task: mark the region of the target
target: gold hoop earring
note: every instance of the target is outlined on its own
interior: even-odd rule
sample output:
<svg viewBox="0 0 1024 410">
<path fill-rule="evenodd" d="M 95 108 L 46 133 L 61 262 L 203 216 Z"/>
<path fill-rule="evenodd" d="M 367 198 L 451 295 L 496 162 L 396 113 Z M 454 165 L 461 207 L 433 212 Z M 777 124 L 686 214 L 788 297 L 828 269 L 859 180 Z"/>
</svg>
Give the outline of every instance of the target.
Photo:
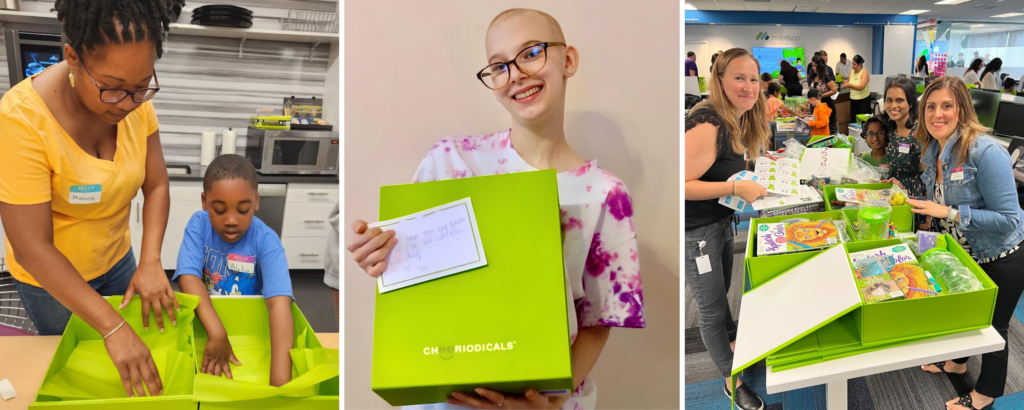
<svg viewBox="0 0 1024 410">
<path fill-rule="evenodd" d="M 72 87 L 74 87 L 75 80 L 74 78 L 74 74 L 73 72 L 69 72 L 69 80 Z"/>
</svg>

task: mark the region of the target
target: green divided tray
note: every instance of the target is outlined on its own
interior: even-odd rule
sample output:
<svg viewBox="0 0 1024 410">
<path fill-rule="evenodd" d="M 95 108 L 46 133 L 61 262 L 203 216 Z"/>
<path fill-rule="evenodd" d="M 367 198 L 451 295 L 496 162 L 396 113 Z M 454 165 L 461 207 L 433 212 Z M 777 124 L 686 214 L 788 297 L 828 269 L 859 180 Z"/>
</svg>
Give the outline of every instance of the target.
<svg viewBox="0 0 1024 410">
<path fill-rule="evenodd" d="M 263 296 L 244 297 L 232 296 L 210 298 L 229 336 L 235 356 L 242 362 L 241 366 L 231 365 L 233 380 L 204 374 L 197 374 L 194 398 L 202 410 L 231 409 L 311 409 L 318 410 L 337 409 L 340 402 L 339 393 L 339 370 L 338 351 L 334 349 L 324 349 L 305 317 L 293 302 L 291 309 L 293 318 L 292 381 L 278 388 L 269 385 L 270 361 L 271 348 L 268 310 Z M 204 349 L 209 338 L 198 317 L 193 323 L 195 338 L 195 368 L 201 368 Z"/>
<path fill-rule="evenodd" d="M 862 305 L 860 316 L 860 330 L 862 343 L 866 346 L 915 339 L 927 338 L 964 331 L 990 327 L 995 305 L 997 290 L 997 286 L 971 257 L 948 234 L 943 236 L 946 242 L 946 249 L 955 255 L 982 282 L 983 290 L 908 300 L 898 300 Z M 900 244 L 900 240 L 886 240 L 852 243 L 845 244 L 848 252 L 858 252 L 881 247 Z"/>
<path fill-rule="evenodd" d="M 154 322 L 147 331 L 142 329 L 141 300 L 137 295 L 124 309 L 117 311 L 149 348 L 160 375 L 164 390 L 161 396 L 127 398 L 119 374 L 106 351 L 101 335 L 76 315 L 72 316 L 62 336 L 35 400 L 28 409 L 123 410 L 143 409 L 150 410 L 197 410 L 197 405 L 193 400 L 193 384 L 195 372 L 193 353 L 193 335 L 191 323 L 194 317 L 194 308 L 198 303 L 198 297 L 182 294 L 176 294 L 181 310 L 176 312 L 177 324 L 173 326 L 165 315 L 165 332 L 159 332 Z M 123 301 L 121 296 L 107 297 L 107 302 L 116 308 Z"/>
<path fill-rule="evenodd" d="M 821 253 L 821 250 L 762 256 L 756 256 L 756 227 L 761 223 L 774 223 L 796 218 L 804 218 L 812 220 L 819 219 L 831 219 L 847 221 L 847 232 L 850 237 L 856 239 L 851 224 L 844 213 L 839 211 L 827 211 L 825 212 L 751 219 L 746 254 L 744 261 L 747 278 L 750 288 L 755 288 L 767 282 L 777 276 Z"/>
<path fill-rule="evenodd" d="M 919 299 L 890 301 L 871 304 L 862 304 L 857 309 L 823 326 L 811 333 L 775 351 L 767 357 L 766 364 L 772 367 L 772 371 L 780 371 L 916 342 L 940 336 L 989 327 L 991 323 L 998 288 L 972 258 L 948 235 L 943 235 L 948 250 L 958 257 L 982 282 L 984 289 L 977 291 Z M 899 240 L 853 242 L 844 244 L 846 254 L 900 244 Z"/>
</svg>

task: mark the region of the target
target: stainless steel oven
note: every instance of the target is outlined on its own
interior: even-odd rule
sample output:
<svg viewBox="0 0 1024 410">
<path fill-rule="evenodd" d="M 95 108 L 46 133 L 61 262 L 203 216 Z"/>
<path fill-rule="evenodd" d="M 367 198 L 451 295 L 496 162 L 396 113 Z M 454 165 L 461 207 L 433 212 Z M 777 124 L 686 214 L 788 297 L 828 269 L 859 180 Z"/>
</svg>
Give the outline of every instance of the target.
<svg viewBox="0 0 1024 410">
<path fill-rule="evenodd" d="M 58 28 L 56 33 L 39 30 L 27 30 L 12 28 L 4 29 L 4 36 L 6 46 L 10 83 L 13 87 L 26 78 L 43 71 L 48 67 L 64 60 L 64 39 Z"/>
<path fill-rule="evenodd" d="M 339 133 L 335 131 L 307 130 L 267 130 L 250 127 L 247 131 L 245 155 L 261 174 L 338 174 L 339 154 Z"/>
</svg>

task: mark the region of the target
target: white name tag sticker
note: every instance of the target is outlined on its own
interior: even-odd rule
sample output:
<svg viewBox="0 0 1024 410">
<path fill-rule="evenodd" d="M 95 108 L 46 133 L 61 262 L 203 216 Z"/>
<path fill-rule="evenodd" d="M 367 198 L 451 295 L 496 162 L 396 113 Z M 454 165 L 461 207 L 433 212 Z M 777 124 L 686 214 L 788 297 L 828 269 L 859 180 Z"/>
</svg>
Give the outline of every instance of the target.
<svg viewBox="0 0 1024 410">
<path fill-rule="evenodd" d="M 241 273 L 246 273 L 250 274 L 254 273 L 255 261 L 255 257 L 253 256 L 233 254 L 228 254 L 228 269 Z"/>
<path fill-rule="evenodd" d="M 1015 96 L 1012 94 L 1006 93 L 1004 93 L 1000 95 L 1001 100 L 1004 101 L 1008 101 L 1013 102 Z"/>
<path fill-rule="evenodd" d="M 899 144 L 899 152 L 904 154 L 908 154 L 910 151 L 910 145 L 908 144 L 903 143 Z"/>
<path fill-rule="evenodd" d="M 964 172 L 962 167 L 959 167 L 952 169 L 950 177 L 951 182 L 952 181 L 959 181 L 963 180 L 964 176 Z"/>
<path fill-rule="evenodd" d="M 70 187 L 69 198 L 69 204 L 93 204 L 101 202 L 101 184 L 95 184 L 93 185 L 73 185 Z"/>
</svg>

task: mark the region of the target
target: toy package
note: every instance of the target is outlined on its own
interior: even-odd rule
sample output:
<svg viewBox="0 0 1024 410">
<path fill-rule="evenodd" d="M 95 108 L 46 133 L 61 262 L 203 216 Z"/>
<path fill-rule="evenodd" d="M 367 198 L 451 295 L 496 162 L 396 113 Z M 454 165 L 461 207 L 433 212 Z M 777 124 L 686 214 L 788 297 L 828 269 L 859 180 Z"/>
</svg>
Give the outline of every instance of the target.
<svg viewBox="0 0 1024 410">
<path fill-rule="evenodd" d="M 905 191 L 894 185 L 892 188 L 878 190 L 849 188 L 837 187 L 835 191 L 836 199 L 830 203 L 834 206 L 839 206 L 856 205 L 879 200 L 888 202 L 889 206 L 901 206 L 905 204 L 908 197 Z"/>
<path fill-rule="evenodd" d="M 851 240 L 846 232 L 846 221 L 824 219 L 816 220 L 797 219 L 790 221 L 758 224 L 757 231 L 757 255 L 761 256 L 804 251 L 822 249 Z"/>
<path fill-rule="evenodd" d="M 885 274 L 859 279 L 857 282 L 865 303 L 875 303 L 892 300 L 906 299 L 905 295 L 897 283 L 889 274 Z"/>
<path fill-rule="evenodd" d="M 851 253 L 850 256 L 858 281 L 878 276 L 889 275 L 896 283 L 907 299 L 913 299 L 933 296 L 943 294 L 943 289 L 939 284 L 928 272 L 923 269 L 910 249 L 905 245 L 900 244 L 862 252 Z"/>
</svg>

